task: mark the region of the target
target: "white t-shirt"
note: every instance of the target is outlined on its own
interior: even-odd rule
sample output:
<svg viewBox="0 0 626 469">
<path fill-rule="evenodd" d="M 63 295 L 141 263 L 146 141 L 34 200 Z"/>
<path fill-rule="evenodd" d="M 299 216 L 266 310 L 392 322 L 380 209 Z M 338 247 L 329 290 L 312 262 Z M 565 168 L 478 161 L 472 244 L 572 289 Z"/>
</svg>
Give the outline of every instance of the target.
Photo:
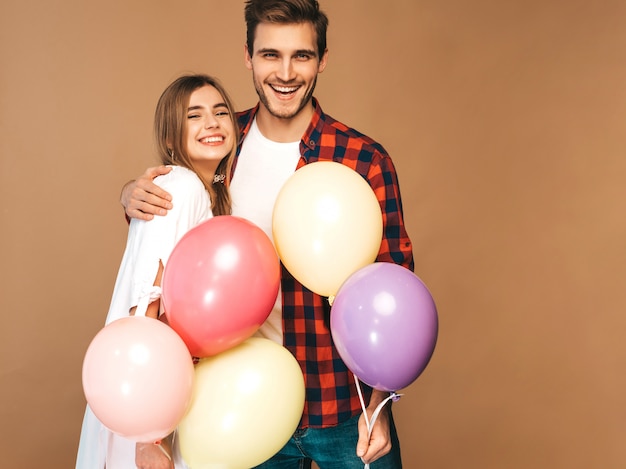
<svg viewBox="0 0 626 469">
<path fill-rule="evenodd" d="M 276 199 L 280 190 L 289 177 L 295 172 L 300 156 L 299 146 L 301 141 L 285 143 L 280 143 L 272 141 L 263 136 L 258 128 L 255 118 L 247 135 L 244 140 L 230 187 L 232 202 L 232 214 L 246 219 L 254 223 L 262 229 L 273 242 L 272 229 L 272 215 Z M 281 292 L 279 291 L 275 305 L 268 319 L 261 327 L 256 335 L 270 339 L 282 345 L 283 341 L 281 301 Z"/>
<path fill-rule="evenodd" d="M 128 316 L 131 308 L 139 304 L 143 299 L 142 306 L 146 306 L 149 298 L 153 300 L 160 297 L 160 288 L 153 285 L 159 268 L 159 260 L 165 266 L 174 247 L 184 234 L 199 223 L 212 217 L 210 197 L 203 184 L 194 172 L 182 167 L 174 166 L 171 172 L 155 179 L 155 183 L 170 193 L 174 201 L 174 207 L 164 216 L 158 216 L 150 221 L 131 219 L 126 247 L 118 273 L 106 322 L 107 325 L 117 319 Z M 84 417 L 77 459 L 76 469 L 103 469 L 106 461 L 106 469 L 124 469 L 135 468 L 135 443 L 111 432 L 100 423 L 88 406 Z M 176 469 L 187 469 L 179 454 L 177 441 L 174 440 L 173 457 Z M 137 314 L 145 314 L 145 309 L 138 308 Z"/>
</svg>

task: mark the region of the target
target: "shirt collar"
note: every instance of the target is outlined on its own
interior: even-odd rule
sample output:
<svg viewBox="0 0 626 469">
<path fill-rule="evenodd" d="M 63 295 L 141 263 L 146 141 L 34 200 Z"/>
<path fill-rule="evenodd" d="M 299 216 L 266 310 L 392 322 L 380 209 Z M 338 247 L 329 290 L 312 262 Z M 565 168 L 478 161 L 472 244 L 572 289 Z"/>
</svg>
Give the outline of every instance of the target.
<svg viewBox="0 0 626 469">
<path fill-rule="evenodd" d="M 314 112 L 311 121 L 307 129 L 301 139 L 301 143 L 311 150 L 315 148 L 316 144 L 319 140 L 324 124 L 324 114 L 316 98 L 312 97 L 312 101 Z M 250 112 L 240 131 L 241 135 L 240 142 L 240 146 L 250 129 L 253 121 L 259 108 L 260 104 L 258 103 Z"/>
</svg>

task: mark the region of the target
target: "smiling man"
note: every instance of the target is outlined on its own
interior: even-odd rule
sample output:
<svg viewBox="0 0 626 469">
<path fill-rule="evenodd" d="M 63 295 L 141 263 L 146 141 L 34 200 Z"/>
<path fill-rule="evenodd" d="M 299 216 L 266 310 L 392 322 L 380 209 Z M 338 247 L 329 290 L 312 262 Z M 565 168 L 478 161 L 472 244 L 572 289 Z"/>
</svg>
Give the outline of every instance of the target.
<svg viewBox="0 0 626 469">
<path fill-rule="evenodd" d="M 287 179 L 301 166 L 320 160 L 339 162 L 357 171 L 371 186 L 380 204 L 383 217 L 383 237 L 377 261 L 398 263 L 413 270 L 412 246 L 404 225 L 401 200 L 395 168 L 385 149 L 372 139 L 326 115 L 313 95 L 318 75 L 325 70 L 328 54 L 326 44 L 327 18 L 315 0 L 247 0 L 245 7 L 247 34 L 244 62 L 251 73 L 259 101 L 256 107 L 239 114 L 238 119 L 242 137 L 231 183 L 232 213 L 256 223 L 272 238 L 272 212 L 278 193 Z M 313 460 L 322 469 L 363 468 L 363 462 L 371 463 L 371 469 L 395 469 L 401 467 L 400 449 L 390 408 L 386 407 L 377 420 L 369 437 L 353 375 L 342 361 L 333 343 L 329 327 L 330 306 L 327 299 L 315 294 L 302 285 L 283 267 L 281 274 L 281 289 L 270 317 L 260 329 L 258 334 L 284 345 L 297 359 L 304 373 L 306 388 L 306 402 L 299 428 L 282 450 L 259 468 L 307 468 Z M 153 177 L 169 170 L 159 167 L 149 169 L 136 181 L 129 183 L 122 192 L 122 202 L 128 216 L 145 219 L 164 213 L 171 205 L 169 196 L 152 183 Z M 365 388 L 364 397 L 369 415 L 388 394 Z"/>
<path fill-rule="evenodd" d="M 277 141 L 273 135 L 277 134 L 279 138 L 298 140 L 302 134 L 291 136 L 287 128 L 296 130 L 307 127 L 314 112 L 311 99 L 317 82 L 317 75 L 325 69 L 328 50 L 318 51 L 314 40 L 316 33 L 313 24 L 308 23 L 286 24 L 258 23 L 252 44 L 248 43 L 245 48 L 245 62 L 248 69 L 252 71 L 254 85 L 262 105 L 257 116 L 257 120 L 264 135 Z"/>
</svg>

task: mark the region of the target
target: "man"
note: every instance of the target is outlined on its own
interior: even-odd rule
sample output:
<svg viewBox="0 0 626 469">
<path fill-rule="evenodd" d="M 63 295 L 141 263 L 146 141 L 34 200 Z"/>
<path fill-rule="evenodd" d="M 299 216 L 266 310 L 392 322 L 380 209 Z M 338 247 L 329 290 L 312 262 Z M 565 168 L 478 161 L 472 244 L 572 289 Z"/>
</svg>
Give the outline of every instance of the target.
<svg viewBox="0 0 626 469">
<path fill-rule="evenodd" d="M 244 62 L 251 72 L 260 104 L 238 115 L 242 136 L 231 185 L 233 215 L 244 217 L 260 226 L 271 237 L 271 214 L 276 197 L 283 184 L 298 167 L 318 160 L 334 160 L 354 169 L 368 181 L 380 203 L 383 215 L 384 234 L 377 261 L 395 262 L 413 270 L 412 247 L 404 226 L 401 201 L 395 169 L 389 156 L 380 144 L 324 114 L 313 96 L 318 74 L 323 72 L 327 63 L 326 32 L 328 20 L 315 0 L 247 0 L 245 8 L 247 31 Z M 284 449 L 259 468 L 309 468 L 312 460 L 321 468 L 362 468 L 364 463 L 372 463 L 372 469 L 401 468 L 400 450 L 389 405 L 378 417 L 369 438 L 353 376 L 341 360 L 333 344 L 329 328 L 329 302 L 305 288 L 282 267 L 281 290 L 274 310 L 259 333 L 286 346 L 294 355 L 302 367 L 306 384 L 306 402 L 299 428 Z M 127 216 L 149 219 L 171 207 L 170 197 L 150 182 L 167 168 L 149 168 L 137 181 L 129 183 L 121 193 Z M 369 415 L 388 395 L 376 390 L 364 390 Z"/>
</svg>

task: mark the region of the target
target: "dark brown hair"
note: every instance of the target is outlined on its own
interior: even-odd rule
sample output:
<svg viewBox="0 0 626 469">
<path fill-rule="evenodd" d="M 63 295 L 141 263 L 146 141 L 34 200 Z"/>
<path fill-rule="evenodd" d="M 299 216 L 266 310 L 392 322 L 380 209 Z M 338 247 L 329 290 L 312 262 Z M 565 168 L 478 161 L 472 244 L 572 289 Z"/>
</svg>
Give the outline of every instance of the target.
<svg viewBox="0 0 626 469">
<path fill-rule="evenodd" d="M 253 46 L 257 24 L 262 23 L 285 24 L 304 23 L 308 22 L 312 24 L 316 32 L 317 39 L 318 55 L 320 59 L 326 50 L 326 38 L 328 23 L 328 19 L 325 13 L 320 10 L 317 0 L 247 0 L 244 12 L 247 30 L 247 47 L 251 56 L 253 52 Z"/>
</svg>

